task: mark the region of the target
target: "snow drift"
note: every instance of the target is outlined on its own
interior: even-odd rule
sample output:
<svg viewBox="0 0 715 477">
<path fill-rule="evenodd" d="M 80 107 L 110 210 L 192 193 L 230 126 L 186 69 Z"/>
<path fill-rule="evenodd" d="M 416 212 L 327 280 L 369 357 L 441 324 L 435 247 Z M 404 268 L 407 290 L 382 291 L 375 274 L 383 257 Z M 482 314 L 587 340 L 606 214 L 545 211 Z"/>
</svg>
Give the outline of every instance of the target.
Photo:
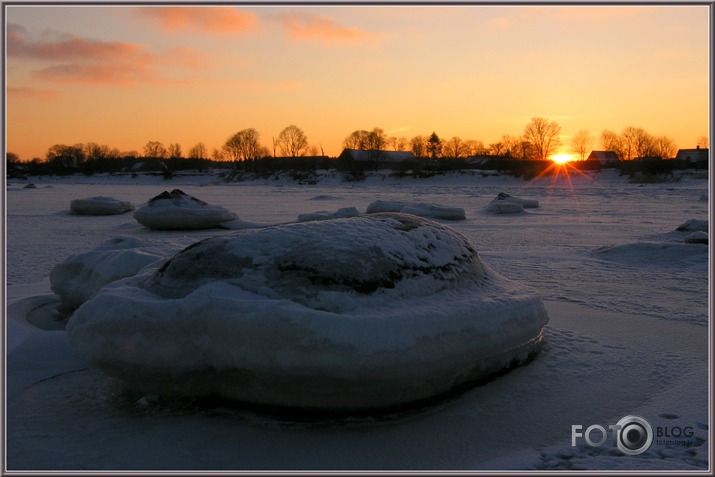
<svg viewBox="0 0 715 477">
<path fill-rule="evenodd" d="M 79 354 L 133 388 L 147 393 L 182 395 L 218 395 L 261 406 L 331 412 L 376 411 L 428 399 L 525 361 L 539 349 L 547 314 L 537 291 L 506 279 L 485 265 L 467 238 L 450 228 L 412 215 L 388 213 L 349 218 L 285 224 L 213 237 L 189 246 L 155 270 L 108 284 L 74 313 L 67 326 L 70 343 Z"/>
<path fill-rule="evenodd" d="M 82 215 L 116 215 L 125 213 L 134 209 L 133 205 L 129 202 L 116 199 L 111 197 L 101 196 L 97 196 L 81 199 L 75 199 L 70 202 L 70 210 L 73 214 Z"/>
<path fill-rule="evenodd" d="M 170 192 L 165 191 L 153 198 L 146 204 L 135 211 L 134 218 L 141 224 L 151 229 L 160 230 L 178 230 L 219 228 L 222 222 L 232 221 L 238 219 L 237 215 L 219 206 L 210 205 L 178 189 L 174 189 Z"/>
</svg>

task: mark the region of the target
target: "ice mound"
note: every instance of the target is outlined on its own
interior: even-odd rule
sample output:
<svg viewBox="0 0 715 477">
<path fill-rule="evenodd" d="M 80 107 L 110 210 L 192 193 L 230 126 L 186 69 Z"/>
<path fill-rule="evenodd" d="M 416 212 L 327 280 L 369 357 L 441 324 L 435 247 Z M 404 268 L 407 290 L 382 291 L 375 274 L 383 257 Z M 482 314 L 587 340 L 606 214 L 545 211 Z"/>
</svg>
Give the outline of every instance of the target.
<svg viewBox="0 0 715 477">
<path fill-rule="evenodd" d="M 84 215 L 116 215 L 125 213 L 134 209 L 133 205 L 129 202 L 121 201 L 111 197 L 100 196 L 81 199 L 75 199 L 70 202 L 70 210 L 73 214 Z"/>
<path fill-rule="evenodd" d="M 490 202 L 487 207 L 488 211 L 496 213 L 515 213 L 522 212 L 526 208 L 537 208 L 539 204 L 538 200 L 518 198 L 503 192 L 500 192 L 495 199 Z"/>
<path fill-rule="evenodd" d="M 101 245 L 89 252 L 73 256 L 53 268 L 50 273 L 50 282 L 52 291 L 60 297 L 62 309 L 66 311 L 73 310 L 92 297 L 102 287 L 114 281 L 137 274 L 141 270 L 149 265 L 157 263 L 163 258 L 163 252 L 139 239 L 128 237 L 117 237 Z"/>
<path fill-rule="evenodd" d="M 683 241 L 689 244 L 709 244 L 709 233 L 702 231 L 695 231 L 685 237 Z"/>
<path fill-rule="evenodd" d="M 285 224 L 213 237 L 187 247 L 156 270 L 108 284 L 74 313 L 67 326 L 70 343 L 79 354 L 136 390 L 154 394 L 218 395 L 254 405 L 324 412 L 376 411 L 428 399 L 524 362 L 538 350 L 548 317 L 537 291 L 504 278 L 484 264 L 467 238 L 446 226 L 408 214 L 374 214 L 350 218 Z"/>
<path fill-rule="evenodd" d="M 708 221 L 706 220 L 690 219 L 677 227 L 676 230 L 679 231 L 701 231 L 708 232 Z"/>
<path fill-rule="evenodd" d="M 151 229 L 160 230 L 203 229 L 220 227 L 222 222 L 237 220 L 237 215 L 219 206 L 212 206 L 178 189 L 169 192 L 165 191 L 153 198 L 146 204 L 135 211 L 134 218 L 141 224 Z"/>
<path fill-rule="evenodd" d="M 297 221 L 300 222 L 341 218 L 355 217 L 360 215 L 360 212 L 354 207 L 339 208 L 336 212 L 324 211 L 320 211 L 311 213 L 301 214 L 297 217 Z"/>
<path fill-rule="evenodd" d="M 465 210 L 461 208 L 449 207 L 436 204 L 422 203 L 413 203 L 397 201 L 387 201 L 377 200 L 368 205 L 367 214 L 386 212 L 400 212 L 428 218 L 450 220 L 466 220 Z"/>
</svg>

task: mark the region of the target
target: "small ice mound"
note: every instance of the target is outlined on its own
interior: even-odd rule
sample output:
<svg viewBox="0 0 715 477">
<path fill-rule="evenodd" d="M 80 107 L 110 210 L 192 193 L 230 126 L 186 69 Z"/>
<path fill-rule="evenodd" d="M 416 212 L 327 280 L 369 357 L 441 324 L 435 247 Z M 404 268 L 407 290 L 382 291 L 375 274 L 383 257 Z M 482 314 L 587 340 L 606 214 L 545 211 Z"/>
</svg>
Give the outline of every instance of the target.
<svg viewBox="0 0 715 477">
<path fill-rule="evenodd" d="M 37 188 L 35 184 L 33 183 L 28 183 L 22 188 L 27 189 L 35 189 Z"/>
<path fill-rule="evenodd" d="M 538 351 L 548 317 L 537 291 L 502 277 L 483 263 L 469 240 L 451 228 L 412 215 L 385 213 L 341 219 L 291 223 L 212 237 L 185 248 L 153 273 L 108 284 L 74 313 L 67 326 L 70 343 L 79 354 L 132 388 L 149 394 L 194 396 L 217 395 L 255 406 L 323 413 L 376 412 L 430 399 L 525 362 Z"/>
<path fill-rule="evenodd" d="M 708 232 L 708 221 L 706 220 L 690 219 L 677 227 L 675 231 L 701 231 Z"/>
<path fill-rule="evenodd" d="M 163 252 L 136 238 L 128 237 L 117 237 L 86 253 L 76 255 L 53 267 L 50 273 L 50 282 L 52 291 L 60 297 L 60 309 L 66 312 L 74 310 L 97 293 L 97 291 L 109 283 L 136 274 L 147 266 L 158 263 L 164 256 Z"/>
<path fill-rule="evenodd" d="M 695 231 L 686 236 L 683 241 L 688 244 L 709 244 L 709 233 L 702 231 Z"/>
<path fill-rule="evenodd" d="M 539 200 L 518 198 L 503 192 L 500 192 L 495 199 L 490 202 L 487 207 L 488 211 L 501 214 L 506 213 L 516 213 L 521 212 L 526 208 L 535 208 L 539 207 Z"/>
<path fill-rule="evenodd" d="M 100 196 L 81 199 L 75 199 L 70 202 L 70 209 L 71 213 L 81 215 L 116 215 L 125 213 L 134 209 L 133 205 L 129 202 L 125 201 L 121 201 L 111 197 Z"/>
<path fill-rule="evenodd" d="M 146 204 L 135 211 L 134 218 L 141 224 L 148 228 L 156 230 L 178 230 L 219 228 L 222 222 L 237 220 L 237 215 L 219 206 L 214 206 L 189 195 L 178 189 L 169 192 L 165 191 L 153 198 Z"/>
<path fill-rule="evenodd" d="M 339 218 L 346 218 L 359 216 L 360 212 L 354 207 L 339 208 L 336 212 L 324 211 L 319 211 L 311 213 L 301 214 L 297 217 L 297 221 L 301 222 L 332 219 Z"/>
<path fill-rule="evenodd" d="M 449 220 L 465 220 L 466 216 L 463 208 L 449 207 L 436 204 L 422 203 L 415 203 L 396 201 L 387 201 L 377 200 L 369 204 L 366 212 L 369 214 L 387 212 L 394 212 L 407 213 L 418 216 L 427 218 Z"/>
</svg>

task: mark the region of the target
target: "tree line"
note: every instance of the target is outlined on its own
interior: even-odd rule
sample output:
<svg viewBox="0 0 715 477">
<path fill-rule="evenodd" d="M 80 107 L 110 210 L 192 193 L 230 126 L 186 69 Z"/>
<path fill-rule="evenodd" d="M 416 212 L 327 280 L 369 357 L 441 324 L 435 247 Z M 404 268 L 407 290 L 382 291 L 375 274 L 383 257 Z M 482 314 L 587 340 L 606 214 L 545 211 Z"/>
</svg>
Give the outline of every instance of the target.
<svg viewBox="0 0 715 477">
<path fill-rule="evenodd" d="M 242 163 L 269 158 L 325 157 L 322 146 L 311 145 L 304 131 L 296 125 L 289 125 L 271 140 L 272 150 L 262 145 L 260 135 L 255 128 L 243 129 L 228 137 L 222 146 L 209 151 L 205 144 L 200 142 L 189 148 L 185 156 L 179 143 L 171 143 L 166 146 L 158 141 L 147 141 L 141 154 L 136 151 L 123 151 L 93 142 L 71 145 L 57 144 L 50 147 L 43 160 L 36 158 L 29 162 L 37 169 L 52 173 L 81 172 L 89 174 L 97 172 L 117 172 L 123 170 L 160 170 L 203 169 L 207 167 L 229 167 Z M 355 130 L 343 139 L 343 148 L 376 151 L 390 150 L 411 152 L 416 158 L 461 160 L 471 156 L 486 156 L 503 159 L 544 161 L 561 149 L 561 125 L 542 117 L 534 117 L 526 125 L 521 136 L 503 135 L 494 143 L 486 144 L 479 140 L 465 139 L 455 136 L 449 139 L 442 139 L 434 131 L 429 135 L 417 135 L 411 138 L 388 136 L 382 128 L 376 127 L 370 130 Z M 638 158 L 673 159 L 678 149 L 674 141 L 666 135 L 652 135 L 642 128 L 630 126 L 618 133 L 610 130 L 601 131 L 600 146 L 605 151 L 614 151 L 620 160 L 629 161 Z M 594 146 L 595 138 L 588 130 L 580 130 L 571 139 L 570 150 L 578 159 L 585 160 Z M 19 162 L 19 156 L 9 151 L 7 157 L 8 170 Z M 702 137 L 697 144 L 707 148 L 707 137 Z"/>
</svg>

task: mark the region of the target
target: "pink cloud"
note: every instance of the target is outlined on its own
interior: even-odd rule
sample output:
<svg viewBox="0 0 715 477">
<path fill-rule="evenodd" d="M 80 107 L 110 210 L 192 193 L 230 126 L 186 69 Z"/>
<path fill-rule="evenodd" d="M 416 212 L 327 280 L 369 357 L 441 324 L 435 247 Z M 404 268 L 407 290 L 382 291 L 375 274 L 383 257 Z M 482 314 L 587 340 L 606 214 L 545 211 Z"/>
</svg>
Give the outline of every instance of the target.
<svg viewBox="0 0 715 477">
<path fill-rule="evenodd" d="M 47 65 L 35 72 L 36 76 L 45 81 L 60 83 L 75 83 L 119 85 L 180 83 L 184 82 L 162 76 L 161 67 L 176 66 L 190 70 L 199 70 L 204 64 L 204 57 L 193 49 L 188 47 L 176 47 L 156 54 L 142 45 L 124 42 L 110 42 L 57 33 L 50 39 L 36 40 L 31 38 L 23 27 L 18 25 L 9 25 L 7 30 L 8 34 L 7 50 L 9 58 L 39 60 Z"/>
<path fill-rule="evenodd" d="M 282 23 L 288 34 L 291 38 L 301 40 L 318 40 L 325 44 L 344 43 L 352 43 L 378 40 L 378 35 L 364 30 L 339 25 L 333 18 L 326 16 L 316 15 L 304 13 L 297 13 L 282 16 Z"/>
<path fill-rule="evenodd" d="M 125 42 L 109 42 L 85 38 L 67 34 L 57 35 L 56 39 L 50 41 L 44 40 L 33 40 L 29 38 L 25 29 L 18 25 L 8 25 L 7 42 L 7 56 L 61 61 L 72 60 L 96 60 L 109 61 L 134 60 L 149 55 L 145 48 L 141 45 Z"/>
<path fill-rule="evenodd" d="M 55 90 L 49 90 L 24 87 L 8 87 L 6 91 L 9 97 L 13 97 L 44 100 L 53 100 L 59 98 L 59 92 Z"/>
<path fill-rule="evenodd" d="M 242 33 L 254 26 L 257 18 L 253 14 L 239 11 L 231 7 L 203 7 L 199 6 L 191 7 L 170 6 L 170 7 L 159 6 L 155 7 L 140 7 L 136 9 L 137 15 L 158 21 L 163 31 L 190 31 L 221 35 L 226 35 Z"/>
</svg>

